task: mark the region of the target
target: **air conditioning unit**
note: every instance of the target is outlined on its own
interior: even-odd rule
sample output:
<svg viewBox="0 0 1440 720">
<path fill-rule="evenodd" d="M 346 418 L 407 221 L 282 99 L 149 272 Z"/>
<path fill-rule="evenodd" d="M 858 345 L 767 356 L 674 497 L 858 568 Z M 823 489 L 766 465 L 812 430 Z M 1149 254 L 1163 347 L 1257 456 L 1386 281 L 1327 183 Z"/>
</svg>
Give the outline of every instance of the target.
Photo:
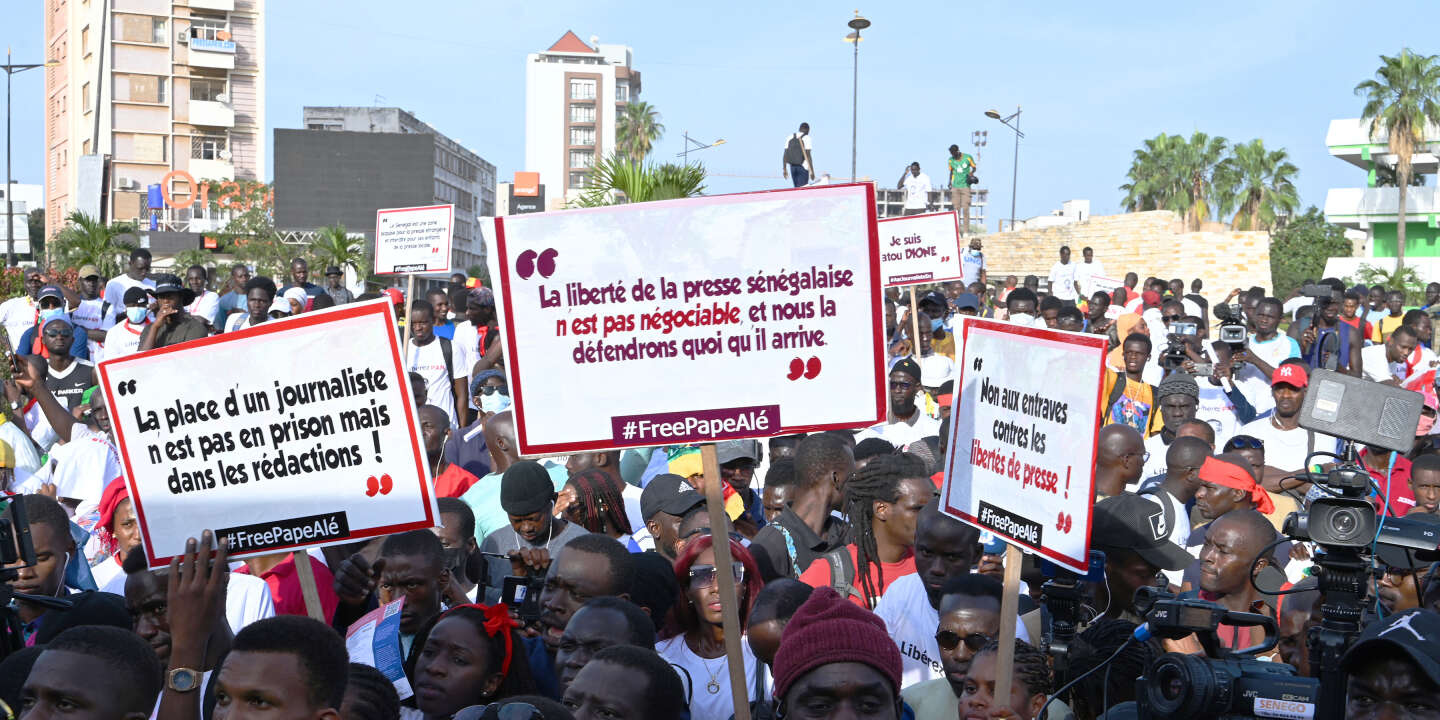
<svg viewBox="0 0 1440 720">
<path fill-rule="evenodd" d="M 181 30 L 177 30 L 176 37 L 177 43 L 188 45 L 189 36 L 189 30 L 183 29 Z"/>
<path fill-rule="evenodd" d="M 215 101 L 225 104 L 228 104 L 230 101 L 230 96 L 226 93 L 220 93 L 215 96 Z"/>
<path fill-rule="evenodd" d="M 136 189 L 139 187 L 139 183 L 135 179 L 124 177 L 118 177 L 116 181 L 116 187 L 119 189 Z"/>
<path fill-rule="evenodd" d="M 232 157 L 232 153 L 227 149 L 221 149 L 218 154 L 219 159 L 226 161 L 230 161 Z"/>
</svg>

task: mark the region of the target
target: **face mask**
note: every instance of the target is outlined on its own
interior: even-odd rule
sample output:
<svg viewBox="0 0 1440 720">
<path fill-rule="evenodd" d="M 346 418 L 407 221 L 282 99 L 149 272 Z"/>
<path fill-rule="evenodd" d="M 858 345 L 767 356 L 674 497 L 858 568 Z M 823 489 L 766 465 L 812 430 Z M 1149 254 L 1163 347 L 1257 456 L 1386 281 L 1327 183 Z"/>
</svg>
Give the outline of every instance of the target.
<svg viewBox="0 0 1440 720">
<path fill-rule="evenodd" d="M 148 308 L 144 307 L 126 307 L 126 318 L 133 324 L 140 324 L 144 322 L 148 314 Z"/>
<path fill-rule="evenodd" d="M 480 401 L 481 411 L 488 413 L 497 413 L 503 411 L 511 406 L 511 398 L 507 395 L 499 392 L 495 392 L 488 395 L 482 395 Z"/>
<path fill-rule="evenodd" d="M 978 257 L 982 254 L 981 250 L 971 248 L 968 252 L 973 257 Z"/>
<path fill-rule="evenodd" d="M 932 332 L 941 331 L 943 324 L 943 319 L 939 318 L 934 318 L 931 320 Z"/>
<path fill-rule="evenodd" d="M 51 309 L 44 309 L 39 312 L 39 320 L 41 327 L 50 320 L 59 317 L 64 317 L 64 310 L 61 308 L 53 308 Z"/>
<path fill-rule="evenodd" d="M 1434 427 L 1437 418 L 1432 416 L 1428 417 L 1422 414 L 1419 420 L 1416 432 L 1416 437 L 1421 437 L 1429 435 Z"/>
</svg>

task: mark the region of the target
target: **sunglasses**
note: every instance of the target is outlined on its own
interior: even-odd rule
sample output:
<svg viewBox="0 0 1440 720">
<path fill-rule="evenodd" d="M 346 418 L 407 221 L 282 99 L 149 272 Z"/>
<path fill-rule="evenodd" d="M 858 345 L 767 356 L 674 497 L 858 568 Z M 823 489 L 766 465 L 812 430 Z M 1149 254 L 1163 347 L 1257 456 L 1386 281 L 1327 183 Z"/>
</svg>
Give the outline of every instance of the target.
<svg viewBox="0 0 1440 720">
<path fill-rule="evenodd" d="M 947 630 L 936 632 L 935 639 L 941 649 L 948 652 L 956 649 L 962 641 L 971 652 L 978 652 L 990 642 L 991 638 L 985 634 L 974 633 L 963 636 L 955 632 Z"/>
<path fill-rule="evenodd" d="M 474 394 L 488 396 L 498 392 L 503 395 L 508 395 L 508 389 L 503 386 L 487 386 L 489 385 L 479 387 Z"/>
<path fill-rule="evenodd" d="M 918 386 L 918 383 L 907 381 L 890 381 L 889 384 L 890 388 L 905 391 Z"/>
<path fill-rule="evenodd" d="M 1178 315 L 1173 315 L 1169 316 L 1163 316 L 1163 320 L 1166 322 L 1173 322 L 1178 321 L 1184 316 Z"/>
<path fill-rule="evenodd" d="M 1261 439 L 1251 436 L 1239 435 L 1231 438 L 1226 444 L 1225 451 L 1244 449 L 1251 449 L 1264 450 L 1264 443 Z"/>
<path fill-rule="evenodd" d="M 689 571 L 689 588 L 694 589 L 701 589 L 717 583 L 716 567 L 712 565 L 693 565 Z M 744 581 L 745 571 L 743 563 L 737 561 L 732 563 L 733 573 L 735 582 L 740 583 Z"/>
</svg>

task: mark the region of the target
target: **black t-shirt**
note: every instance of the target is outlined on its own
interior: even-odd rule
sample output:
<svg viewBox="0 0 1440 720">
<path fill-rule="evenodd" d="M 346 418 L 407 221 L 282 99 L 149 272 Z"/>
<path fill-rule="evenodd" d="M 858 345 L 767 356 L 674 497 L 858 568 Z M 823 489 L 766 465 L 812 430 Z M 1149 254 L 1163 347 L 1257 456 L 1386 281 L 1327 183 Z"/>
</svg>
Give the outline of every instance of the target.
<svg viewBox="0 0 1440 720">
<path fill-rule="evenodd" d="M 848 544 L 849 529 L 846 523 L 833 515 L 827 516 L 821 535 L 816 535 L 792 509 L 786 508 L 773 523 L 768 524 L 755 535 L 749 548 L 766 582 L 782 577 L 798 577 L 818 556 Z M 790 548 L 782 528 L 788 532 L 794 548 L 794 559 L 792 563 Z"/>
<path fill-rule="evenodd" d="M 59 371 L 49 368 L 44 384 L 66 410 L 72 410 L 81 403 L 85 390 L 93 385 L 92 370 L 93 366 L 89 361 L 74 359 L 65 371 Z"/>
</svg>

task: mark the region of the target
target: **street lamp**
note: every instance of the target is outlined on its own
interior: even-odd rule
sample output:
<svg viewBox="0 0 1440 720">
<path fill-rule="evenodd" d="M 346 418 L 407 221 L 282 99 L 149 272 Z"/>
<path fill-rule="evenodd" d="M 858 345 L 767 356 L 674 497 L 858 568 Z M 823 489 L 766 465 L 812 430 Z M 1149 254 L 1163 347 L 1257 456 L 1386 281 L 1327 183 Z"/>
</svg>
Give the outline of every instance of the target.
<svg viewBox="0 0 1440 720">
<path fill-rule="evenodd" d="M 675 155 L 684 158 L 682 162 L 688 165 L 688 153 L 691 151 L 698 151 L 725 144 L 726 140 L 722 138 L 710 144 L 706 145 L 695 139 L 688 136 L 688 131 L 683 133 L 684 143 L 684 151 Z M 692 148 L 692 144 L 697 147 Z"/>
<path fill-rule="evenodd" d="M 853 43 L 854 47 L 852 94 L 852 162 L 851 183 L 855 182 L 857 175 L 856 171 L 858 106 L 858 49 L 861 39 L 861 31 L 871 26 L 871 22 L 859 14 L 857 9 L 855 15 L 847 24 L 853 31 L 845 37 L 845 41 Z"/>
<path fill-rule="evenodd" d="M 0 66 L 6 73 L 6 101 L 7 105 L 6 124 L 6 184 L 5 188 L 6 210 L 5 218 L 6 226 L 6 266 L 15 266 L 13 237 L 14 233 L 13 202 L 13 182 L 11 170 L 11 105 L 11 76 L 19 72 L 40 67 L 51 67 L 59 65 L 59 61 L 51 60 L 41 64 L 12 64 L 11 59 L 11 50 L 7 45 L 7 62 Z"/>
<path fill-rule="evenodd" d="M 1014 131 L 1016 136 L 1014 154 L 1014 164 L 1012 170 L 1012 205 L 1010 217 L 1011 230 L 1014 230 L 1015 220 L 1016 182 L 1018 175 L 1018 141 L 1025 136 L 1019 129 L 1019 117 L 1022 110 L 1017 105 L 1017 110 L 1012 114 L 1003 117 L 998 111 L 992 109 L 984 112 L 986 116 L 999 121 Z"/>
</svg>

